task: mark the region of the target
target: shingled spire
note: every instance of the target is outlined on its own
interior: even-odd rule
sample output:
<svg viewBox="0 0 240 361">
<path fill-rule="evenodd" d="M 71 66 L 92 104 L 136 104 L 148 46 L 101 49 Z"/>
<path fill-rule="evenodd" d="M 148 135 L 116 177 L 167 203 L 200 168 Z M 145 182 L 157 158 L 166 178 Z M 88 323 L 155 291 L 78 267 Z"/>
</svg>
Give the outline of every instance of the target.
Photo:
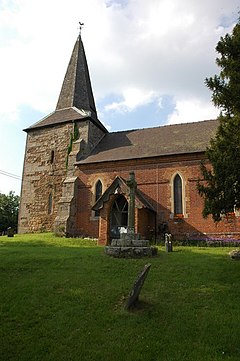
<svg viewBox="0 0 240 361">
<path fill-rule="evenodd" d="M 75 107 L 81 110 L 90 111 L 93 118 L 97 118 L 97 113 L 94 100 L 91 84 L 88 68 L 86 57 L 83 45 L 80 34 L 74 47 L 66 73 L 62 86 L 58 101 L 57 103 L 56 110 L 59 110 L 72 107 Z"/>
<path fill-rule="evenodd" d="M 78 119 L 89 119 L 100 129 L 105 133 L 109 132 L 99 120 L 98 120 L 96 108 L 92 90 L 90 78 L 84 47 L 81 39 L 81 35 L 79 35 L 75 44 L 67 69 L 60 93 L 55 111 L 25 130 L 26 131 L 42 127 L 54 126 L 54 125 L 66 122 L 74 121 Z"/>
</svg>

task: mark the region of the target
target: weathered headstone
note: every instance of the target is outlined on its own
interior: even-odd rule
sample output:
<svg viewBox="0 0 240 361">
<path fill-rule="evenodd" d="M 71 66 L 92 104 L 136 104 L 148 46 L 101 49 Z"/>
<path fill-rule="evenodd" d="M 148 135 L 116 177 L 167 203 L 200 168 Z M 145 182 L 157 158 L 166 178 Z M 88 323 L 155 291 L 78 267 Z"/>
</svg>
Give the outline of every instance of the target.
<svg viewBox="0 0 240 361">
<path fill-rule="evenodd" d="M 172 252 L 173 248 L 172 250 L 172 235 L 167 233 L 165 235 L 165 246 L 166 252 Z"/>
<path fill-rule="evenodd" d="M 128 310 L 135 305 L 138 300 L 139 296 L 140 293 L 148 273 L 151 266 L 151 264 L 146 264 L 141 272 L 137 277 L 137 278 L 129 295 L 126 303 L 124 308 L 127 310 Z"/>
<path fill-rule="evenodd" d="M 14 237 L 14 229 L 10 227 L 8 227 L 7 232 L 7 236 L 10 237 Z"/>
</svg>

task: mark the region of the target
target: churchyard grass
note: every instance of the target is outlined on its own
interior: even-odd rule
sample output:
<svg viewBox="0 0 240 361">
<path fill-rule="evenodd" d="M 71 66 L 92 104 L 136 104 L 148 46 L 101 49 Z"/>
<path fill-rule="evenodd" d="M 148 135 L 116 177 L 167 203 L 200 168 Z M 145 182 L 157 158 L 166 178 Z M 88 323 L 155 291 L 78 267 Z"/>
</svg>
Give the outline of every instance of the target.
<svg viewBox="0 0 240 361">
<path fill-rule="evenodd" d="M 13 238 L 0 236 L 0 361 L 7 361 L 123 361 L 194 361 L 217 361 L 223 360 L 240 361 L 240 318 L 239 314 L 240 294 L 239 280 L 240 276 L 240 262 L 231 260 L 228 255 L 231 248 L 219 248 L 175 247 L 173 253 L 167 253 L 160 247 L 158 256 L 151 259 L 115 259 L 105 255 L 102 247 L 98 247 L 94 241 L 89 240 L 57 238 L 50 234 L 44 233 L 35 235 L 17 235 Z M 137 308 L 129 312 L 123 309 L 126 298 L 138 274 L 149 261 L 152 265 L 140 295 L 140 301 Z"/>
</svg>

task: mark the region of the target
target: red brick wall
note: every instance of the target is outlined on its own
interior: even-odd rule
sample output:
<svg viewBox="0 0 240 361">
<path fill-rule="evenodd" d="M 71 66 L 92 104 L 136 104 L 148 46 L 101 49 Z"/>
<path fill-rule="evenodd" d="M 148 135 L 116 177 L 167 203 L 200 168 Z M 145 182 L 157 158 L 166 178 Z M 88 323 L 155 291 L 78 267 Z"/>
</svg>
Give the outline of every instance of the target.
<svg viewBox="0 0 240 361">
<path fill-rule="evenodd" d="M 147 209 L 143 208 L 141 209 L 137 209 L 136 225 L 136 232 L 140 234 L 142 238 L 147 239 L 153 242 L 155 241 L 156 231 L 155 217 L 155 213 L 152 212 Z"/>
<path fill-rule="evenodd" d="M 163 223 L 167 223 L 170 232 L 177 238 L 184 238 L 187 236 L 199 235 L 204 233 L 211 234 L 225 234 L 229 233 L 234 234 L 240 231 L 240 221 L 238 217 L 230 221 L 223 221 L 216 225 L 210 217 L 204 220 L 202 216 L 203 202 L 196 189 L 197 179 L 201 176 L 199 168 L 200 161 L 203 157 L 203 154 L 184 155 L 164 157 L 160 157 L 155 159 L 122 161 L 116 162 L 108 162 L 104 164 L 80 165 L 77 173 L 81 181 L 79 192 L 78 225 L 79 233 L 95 237 L 99 237 L 101 243 L 105 242 L 106 234 L 109 234 L 108 225 L 109 208 L 111 203 L 105 205 L 101 212 L 100 225 L 98 219 L 94 218 L 91 208 L 94 203 L 94 198 L 95 184 L 99 178 L 102 182 L 104 191 L 109 187 L 117 175 L 127 179 L 131 170 L 135 171 L 135 177 L 139 188 L 156 211 L 156 232 Z M 178 220 L 173 217 L 172 208 L 172 182 L 173 178 L 176 173 L 180 174 L 183 180 L 185 196 L 184 209 L 184 215 L 183 219 Z M 146 213 L 139 211 L 136 227 L 146 235 L 147 227 L 153 228 L 152 220 Z M 99 227 L 102 232 L 98 233 Z"/>
</svg>

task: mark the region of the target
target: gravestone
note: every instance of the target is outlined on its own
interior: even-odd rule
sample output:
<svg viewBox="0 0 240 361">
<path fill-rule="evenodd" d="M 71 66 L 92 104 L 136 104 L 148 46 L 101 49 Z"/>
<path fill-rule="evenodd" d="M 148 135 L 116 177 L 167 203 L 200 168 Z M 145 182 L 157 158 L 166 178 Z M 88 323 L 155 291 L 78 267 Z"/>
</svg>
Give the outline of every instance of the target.
<svg viewBox="0 0 240 361">
<path fill-rule="evenodd" d="M 148 274 L 151 264 L 146 264 L 141 272 L 137 277 L 137 278 L 129 295 L 126 303 L 124 309 L 127 310 L 128 310 L 135 305 L 138 300 L 139 296 L 145 280 Z"/>
<path fill-rule="evenodd" d="M 172 235 L 167 233 L 165 235 L 165 246 L 166 252 L 171 252 L 173 251 L 172 244 Z"/>
<path fill-rule="evenodd" d="M 7 236 L 10 237 L 14 237 L 14 229 L 10 227 L 8 227 L 7 232 Z"/>
</svg>

